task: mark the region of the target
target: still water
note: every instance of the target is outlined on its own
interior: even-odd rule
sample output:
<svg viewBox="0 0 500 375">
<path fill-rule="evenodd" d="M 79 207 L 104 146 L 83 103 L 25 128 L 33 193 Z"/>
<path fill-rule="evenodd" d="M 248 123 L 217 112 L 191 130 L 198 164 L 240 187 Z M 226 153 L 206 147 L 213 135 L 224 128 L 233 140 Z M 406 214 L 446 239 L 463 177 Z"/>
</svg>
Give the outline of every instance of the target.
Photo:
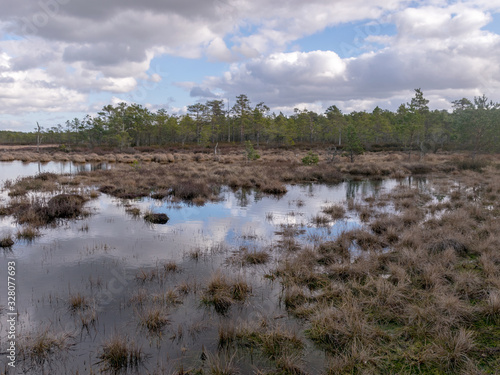
<svg viewBox="0 0 500 375">
<path fill-rule="evenodd" d="M 349 211 L 345 219 L 334 221 L 319 227 L 313 224 L 313 218 L 328 204 L 345 202 L 349 198 L 360 199 L 387 192 L 399 183 L 393 180 L 342 183 L 334 186 L 318 185 L 304 185 L 288 186 L 288 193 L 279 198 L 243 190 L 223 190 L 220 201 L 199 206 L 148 199 L 124 201 L 102 194 L 85 205 L 91 215 L 82 219 L 62 222 L 57 227 L 41 228 L 42 236 L 31 242 L 19 241 L 9 250 L 0 250 L 0 276 L 3 282 L 0 293 L 2 353 L 5 349 L 7 292 L 4 282 L 9 261 L 16 261 L 16 305 L 18 312 L 17 336 L 19 346 L 25 337 L 46 330 L 57 334 L 68 333 L 71 337 L 71 348 L 38 365 L 18 359 L 16 370 L 7 373 L 33 373 L 68 374 L 100 372 L 99 355 L 103 342 L 117 333 L 137 343 L 148 356 L 140 373 L 171 373 L 177 369 L 199 366 L 201 350 L 216 353 L 219 326 L 249 324 L 264 318 L 285 325 L 299 334 L 304 329 L 301 322 L 288 316 L 280 301 L 281 285 L 265 277 L 276 265 L 279 254 L 272 250 L 281 237 L 278 233 L 283 226 L 296 226 L 302 230 L 297 240 L 306 245 L 317 239 L 332 240 L 341 232 L 362 225 L 356 215 Z M 219 270 L 242 279 L 251 285 L 252 295 L 244 304 L 234 305 L 227 316 L 221 316 L 200 303 L 203 290 L 210 276 Z M 177 289 L 182 285 L 190 285 L 190 291 L 168 307 L 168 323 L 161 335 L 152 335 L 138 323 L 138 315 L 142 307 L 135 302 L 140 297 Z M 97 168 L 107 168 L 107 165 L 76 165 L 69 163 L 11 163 L 0 163 L 2 185 L 5 180 L 43 172 L 70 173 Z M 69 298 L 79 293 L 93 303 L 97 318 L 90 326 L 82 326 L 82 317 L 69 309 Z M 232 260 L 242 248 L 252 250 L 267 249 L 273 258 L 268 264 L 248 267 Z M 147 210 L 166 213 L 170 219 L 166 225 L 152 225 L 127 213 L 126 207 L 138 207 L 143 214 Z M 308 345 L 304 361 L 309 373 L 321 373 L 324 363 L 323 353 Z M 237 365 L 242 373 L 252 373 L 256 366 L 266 366 L 266 359 L 244 355 Z M 142 282 L 140 275 L 152 274 L 167 262 L 175 262 L 180 271 Z M 0 236 L 15 235 L 18 228 L 11 217 L 0 217 Z M 1 356 L 2 371 L 5 367 L 5 355 Z M 7 197 L 4 191 L 1 196 L 4 204 Z"/>
</svg>

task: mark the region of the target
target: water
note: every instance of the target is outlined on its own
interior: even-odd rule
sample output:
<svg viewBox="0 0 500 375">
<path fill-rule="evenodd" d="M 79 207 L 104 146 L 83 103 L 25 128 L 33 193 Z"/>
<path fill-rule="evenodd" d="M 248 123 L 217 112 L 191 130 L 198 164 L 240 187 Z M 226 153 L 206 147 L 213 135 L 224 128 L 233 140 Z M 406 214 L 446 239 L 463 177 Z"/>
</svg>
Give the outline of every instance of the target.
<svg viewBox="0 0 500 375">
<path fill-rule="evenodd" d="M 84 219 L 61 222 L 58 226 L 41 229 L 43 235 L 32 242 L 18 241 L 12 249 L 3 251 L 0 258 L 0 278 L 6 280 L 7 261 L 16 261 L 16 302 L 19 315 L 18 336 L 24 337 L 42 330 L 58 333 L 66 332 L 71 334 L 72 349 L 42 366 L 38 365 L 30 369 L 30 363 L 18 361 L 17 372 L 61 374 L 86 373 L 99 370 L 99 353 L 104 342 L 114 334 L 120 333 L 135 341 L 148 356 L 145 366 L 148 370 L 169 373 L 181 367 L 200 366 L 201 349 L 216 353 L 218 328 L 231 322 L 236 326 L 266 319 L 283 324 L 298 332 L 303 331 L 302 322 L 288 317 L 279 300 L 281 285 L 264 277 L 275 265 L 279 255 L 277 251 L 269 251 L 273 259 L 266 265 L 247 267 L 232 261 L 242 247 L 250 249 L 271 249 L 281 237 L 277 232 L 284 226 L 296 226 L 303 230 L 297 241 L 311 245 L 314 237 L 332 241 L 340 232 L 362 225 L 356 215 L 350 211 L 345 218 L 318 227 L 311 219 L 326 205 L 388 192 L 400 182 L 392 180 L 381 181 L 344 183 L 332 186 L 320 185 L 288 186 L 288 193 L 278 199 L 251 191 L 223 189 L 220 202 L 213 202 L 200 206 L 147 199 L 128 201 L 119 200 L 103 194 L 85 205 L 93 213 Z M 234 305 L 227 316 L 221 316 L 201 304 L 201 295 L 207 281 L 218 270 L 244 280 L 252 286 L 251 296 L 245 303 Z M 178 296 L 182 303 L 168 306 L 168 323 L 160 336 L 151 334 L 138 323 L 142 307 L 131 299 L 171 290 L 187 284 L 192 288 L 188 294 Z M 45 164 L 12 162 L 0 164 L 2 180 L 44 172 L 71 173 L 80 168 L 70 163 L 49 163 Z M 69 298 L 79 293 L 94 303 L 97 319 L 94 324 L 83 326 L 80 315 L 70 310 Z M 127 213 L 126 208 L 131 206 L 140 208 L 142 213 L 148 210 L 165 213 L 171 218 L 166 225 L 152 225 Z M 304 359 L 310 373 L 321 373 L 323 364 L 323 353 L 308 345 Z M 138 281 L 138 276 L 161 270 L 164 262 L 175 262 L 181 271 L 145 282 Z M 241 373 L 252 373 L 254 366 L 269 364 L 262 358 L 246 356 L 238 361 Z M 18 229 L 11 216 L 0 219 L 0 235 L 15 234 Z M 2 352 L 6 337 L 6 310 L 1 315 Z M 7 307 L 6 290 L 2 281 L 0 306 Z"/>
<path fill-rule="evenodd" d="M 69 173 L 71 174 L 86 171 L 90 171 L 110 168 L 110 164 L 106 163 L 85 163 L 63 162 L 29 162 L 27 163 L 19 161 L 13 161 L 11 162 L 0 162 L 0 183 L 3 184 L 7 179 L 14 180 L 19 177 L 35 175 L 39 173 L 48 172 L 63 174 Z"/>
</svg>

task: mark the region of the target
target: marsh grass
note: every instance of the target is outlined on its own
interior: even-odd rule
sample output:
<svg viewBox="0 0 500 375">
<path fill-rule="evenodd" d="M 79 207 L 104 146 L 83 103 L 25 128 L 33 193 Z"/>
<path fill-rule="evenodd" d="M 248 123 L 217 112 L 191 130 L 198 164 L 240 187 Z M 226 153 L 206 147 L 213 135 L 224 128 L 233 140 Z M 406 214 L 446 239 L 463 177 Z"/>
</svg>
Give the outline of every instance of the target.
<svg viewBox="0 0 500 375">
<path fill-rule="evenodd" d="M 246 249 L 244 249 L 241 254 L 242 262 L 243 265 L 258 265 L 265 264 L 270 260 L 271 256 L 264 250 L 258 251 L 260 250 L 249 251 Z"/>
<path fill-rule="evenodd" d="M 330 215 L 332 219 L 337 220 L 342 218 L 345 216 L 346 212 L 345 208 L 340 205 L 334 204 L 324 207 L 322 210 L 323 213 Z"/>
<path fill-rule="evenodd" d="M 266 323 L 258 326 L 246 325 L 238 327 L 235 334 L 237 342 L 241 347 L 252 350 L 257 349 L 268 359 L 273 361 L 282 360 L 286 357 L 292 355 L 300 356 L 303 352 L 305 345 L 304 343 L 295 332 L 283 325 L 276 325 L 270 326 Z"/>
<path fill-rule="evenodd" d="M 498 194 L 500 177 L 497 171 L 485 168 L 484 173 L 492 173 L 483 182 L 467 177 L 453 193 L 451 199 L 436 206 L 429 194 L 415 187 L 400 186 L 388 193 L 372 197 L 363 204 L 348 200 L 348 208 L 359 211 L 366 207 L 370 212 L 364 227 L 342 233 L 332 240 L 316 239 L 314 248 L 283 254 L 273 274 L 283 284 L 283 292 L 280 298 L 288 312 L 306 322 L 308 337 L 330 357 L 330 373 L 356 373 L 364 371 L 371 373 L 481 373 L 479 367 L 494 373 L 497 363 L 490 354 L 500 345 L 500 336 L 492 334 L 492 325 L 498 324 L 500 304 L 500 283 L 495 281 L 500 275 L 500 258 L 498 252 L 500 228 L 491 215 L 499 215 L 498 203 L 488 196 Z M 292 233 L 285 228 L 280 234 L 285 238 L 294 238 Z M 351 250 L 355 248 L 365 251 L 355 257 Z M 395 207 L 378 213 L 376 207 Z M 421 168 L 415 164 L 411 169 L 414 174 Z"/>
<path fill-rule="evenodd" d="M 157 304 L 171 307 L 183 303 L 181 296 L 186 294 L 189 290 L 181 288 L 169 289 L 164 292 L 152 295 L 152 301 Z"/>
<path fill-rule="evenodd" d="M 180 268 L 177 263 L 171 261 L 162 264 L 163 270 L 164 272 L 169 273 L 175 273 L 180 272 Z"/>
<path fill-rule="evenodd" d="M 228 324 L 222 324 L 219 326 L 218 333 L 218 350 L 231 347 L 234 342 L 235 342 L 236 338 L 236 329 L 233 323 L 229 322 Z"/>
<path fill-rule="evenodd" d="M 136 369 L 143 363 L 146 357 L 142 350 L 132 341 L 122 336 L 116 335 L 105 342 L 102 346 L 99 356 L 99 363 L 104 371 L 110 371 L 116 373 L 123 370 Z"/>
<path fill-rule="evenodd" d="M 330 224 L 330 218 L 324 215 L 316 214 L 318 215 L 314 215 L 311 219 L 312 223 L 317 226 L 328 226 L 326 225 Z"/>
<path fill-rule="evenodd" d="M 89 298 L 88 298 L 83 295 L 79 293 L 75 293 L 77 294 L 70 294 L 68 302 L 69 307 L 70 311 L 75 312 L 78 310 L 83 310 L 89 307 L 91 302 L 90 302 Z"/>
<path fill-rule="evenodd" d="M 166 312 L 163 307 L 157 306 L 152 306 L 137 312 L 139 320 L 139 324 L 147 329 L 151 333 L 159 334 L 163 329 L 169 322 Z"/>
<path fill-rule="evenodd" d="M 49 329 L 45 329 L 30 334 L 22 339 L 19 348 L 19 358 L 29 362 L 35 366 L 43 367 L 46 364 L 59 359 L 61 355 L 70 350 L 73 345 L 73 337 L 67 333 L 61 333 L 57 334 Z"/>
<path fill-rule="evenodd" d="M 144 216 L 144 220 L 152 224 L 165 224 L 169 221 L 169 217 L 164 213 L 159 213 L 147 212 Z"/>
<path fill-rule="evenodd" d="M 206 355 L 206 366 L 210 374 L 215 375 L 236 375 L 240 373 L 239 369 L 235 366 L 236 358 L 236 352 L 231 354 L 226 351 L 219 351 L 215 354 L 208 352 Z"/>
<path fill-rule="evenodd" d="M 47 225 L 61 219 L 73 219 L 85 216 L 87 213 L 83 211 L 83 205 L 86 199 L 82 196 L 77 194 L 60 194 L 54 196 L 47 201 L 39 197 L 35 197 L 29 200 L 26 199 L 11 201 L 9 209 L 11 214 L 14 216 L 18 224 L 25 224 L 35 228 Z"/>
<path fill-rule="evenodd" d="M 197 262 L 201 259 L 205 258 L 207 254 L 206 253 L 202 248 L 198 247 L 195 248 L 188 251 L 187 254 L 186 254 L 188 258 Z"/>
<path fill-rule="evenodd" d="M 7 235 L 0 239 L 0 247 L 3 248 L 11 248 L 14 244 L 15 243 L 11 235 Z"/>
<path fill-rule="evenodd" d="M 168 275 L 179 271 L 174 264 L 161 263 L 138 272 L 138 282 L 159 281 L 159 285 L 146 284 L 129 303 L 140 313 L 139 324 L 149 331 L 148 324 L 162 332 L 161 314 L 152 313 L 148 318 L 146 312 L 156 309 L 163 311 L 177 304 L 187 294 L 221 314 L 217 342 L 219 349 L 240 351 L 265 357 L 275 368 L 266 372 L 300 374 L 307 370 L 303 364 L 304 348 L 310 345 L 325 352 L 329 367 L 323 372 L 328 374 L 389 373 L 409 373 L 454 374 L 496 373 L 498 366 L 500 303 L 500 256 L 498 252 L 500 233 L 500 171 L 493 162 L 479 171 L 442 163 L 452 158 L 448 155 L 428 155 L 419 163 L 408 163 L 398 155 L 362 154 L 359 163 L 345 166 L 334 164 L 302 167 L 298 156 L 264 154 L 259 162 L 247 163 L 238 155 L 225 155 L 216 161 L 201 155 L 193 162 L 193 155 L 187 153 L 181 157 L 176 154 L 173 162 L 141 163 L 141 169 L 119 164 L 115 170 L 93 172 L 84 176 L 92 183 L 115 196 L 147 196 L 153 191 L 169 192 L 178 183 L 177 192 L 168 196 L 172 202 L 216 199 L 220 186 L 263 189 L 267 185 L 280 185 L 305 181 L 339 181 L 348 175 L 357 178 L 433 173 L 432 183 L 424 188 L 414 179 L 403 180 L 393 190 L 363 199 L 347 199 L 349 215 L 359 214 L 364 223 L 358 229 L 346 231 L 337 236 L 314 236 L 313 245 L 308 245 L 300 226 L 278 226 L 275 233 L 279 238 L 271 252 L 267 248 L 241 251 L 237 256 L 241 264 L 264 264 L 262 258 L 244 258 L 249 254 L 272 254 L 276 262 L 266 270 L 266 277 L 282 288 L 276 303 L 287 311 L 280 326 L 273 319 L 264 323 L 252 316 L 247 325 L 236 327 L 233 314 L 228 314 L 232 306 L 248 301 L 251 290 L 249 283 L 218 270 L 202 288 L 197 282 L 182 282 L 174 289 L 164 288 Z M 138 349 L 124 340 L 125 355 L 106 355 L 102 349 L 99 362 L 110 371 L 133 370 L 130 352 Z M 210 253 L 227 257 L 227 249 L 198 249 L 185 255 L 193 260 L 210 259 Z M 196 337 L 206 328 L 207 323 L 195 322 L 188 328 L 177 330 L 176 336 L 178 340 L 189 333 Z M 20 196 L 4 209 L 5 214 L 28 209 L 32 202 Z M 346 216 L 340 203 L 330 210 L 328 205 L 317 215 L 332 220 Z M 291 316 L 298 318 L 299 335 L 286 328 Z M 224 366 L 205 366 L 203 372 L 225 373 Z M 193 181 L 206 185 L 199 195 L 193 188 Z M 241 268 L 249 275 L 258 275 L 259 268 Z M 75 315 L 93 310 L 86 308 L 77 310 Z M 19 192 L 26 191 L 29 185 L 19 185 Z M 151 294 L 150 287 L 157 287 L 160 292 Z M 36 182 L 40 188 L 45 183 L 41 180 Z M 140 350 L 136 358 L 145 358 Z M 123 358 L 115 361 L 104 358 Z M 309 341 L 302 339 L 304 332 Z"/>
<path fill-rule="evenodd" d="M 31 242 L 35 240 L 35 238 L 39 237 L 42 235 L 40 231 L 36 228 L 32 226 L 26 226 L 28 227 L 23 227 L 19 230 L 17 231 L 16 235 L 17 239 L 26 240 L 27 242 Z"/>
<path fill-rule="evenodd" d="M 231 279 L 219 271 L 218 271 L 212 275 L 202 295 L 201 300 L 205 305 L 213 306 L 216 312 L 223 315 L 228 312 L 233 303 L 245 301 L 251 291 L 250 285 L 241 279 Z"/>
<path fill-rule="evenodd" d="M 84 310 L 82 311 L 78 311 L 77 314 L 82 330 L 84 329 L 88 332 L 90 333 L 90 329 L 91 327 L 97 330 L 97 326 L 96 325 L 98 317 L 97 316 L 97 311 L 95 303 Z"/>
<path fill-rule="evenodd" d="M 137 218 L 141 216 L 141 212 L 140 208 L 131 206 L 125 208 L 125 212 L 130 215 L 134 218 Z"/>
</svg>

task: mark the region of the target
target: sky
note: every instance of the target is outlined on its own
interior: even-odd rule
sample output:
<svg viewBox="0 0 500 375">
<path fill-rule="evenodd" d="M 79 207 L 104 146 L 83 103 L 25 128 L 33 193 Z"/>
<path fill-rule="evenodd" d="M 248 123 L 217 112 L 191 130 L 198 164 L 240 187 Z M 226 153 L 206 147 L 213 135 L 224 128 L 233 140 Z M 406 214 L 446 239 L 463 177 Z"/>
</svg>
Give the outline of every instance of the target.
<svg viewBox="0 0 500 375">
<path fill-rule="evenodd" d="M 87 114 L 95 115 L 103 106 L 123 102 L 140 104 L 154 111 L 164 107 L 169 114 L 184 114 L 188 105 L 218 98 L 232 106 L 237 95 L 246 94 L 253 105 L 264 102 L 273 112 L 291 114 L 295 108 L 324 112 L 330 105 L 336 105 L 345 113 L 356 111 L 372 111 L 376 106 L 391 110 L 411 100 L 415 88 L 421 88 L 432 109 L 450 109 L 452 100 L 484 95 L 496 102 L 500 101 L 500 0 L 421 0 L 288 0 L 284 1 L 252 0 L 28 0 L 22 1 L 0 0 L 0 130 L 32 131 L 38 122 L 46 129 Z"/>
</svg>

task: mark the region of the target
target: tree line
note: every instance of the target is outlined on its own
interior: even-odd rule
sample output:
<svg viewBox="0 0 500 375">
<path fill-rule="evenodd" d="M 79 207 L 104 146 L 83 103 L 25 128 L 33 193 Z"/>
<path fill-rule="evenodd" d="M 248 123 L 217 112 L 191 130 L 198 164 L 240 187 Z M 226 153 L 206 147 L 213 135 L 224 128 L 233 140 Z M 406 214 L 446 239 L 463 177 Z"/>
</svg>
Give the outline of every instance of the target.
<svg viewBox="0 0 500 375">
<path fill-rule="evenodd" d="M 323 113 L 296 108 L 292 115 L 271 113 L 269 108 L 263 101 L 253 106 L 245 94 L 237 96 L 233 108 L 225 108 L 223 100 L 213 100 L 188 106 L 186 115 L 173 115 L 162 109 L 154 112 L 138 104 L 107 105 L 95 116 L 88 115 L 81 119 L 76 118 L 65 123 L 28 133 L 7 131 L 0 131 L 0 144 L 36 144 L 38 139 L 44 143 L 93 148 L 105 146 L 121 148 L 147 146 L 161 146 L 177 144 L 194 144 L 207 146 L 225 142 L 242 143 L 249 141 L 258 146 L 262 145 L 327 144 L 353 153 L 363 149 L 392 148 L 406 151 L 434 152 L 440 149 L 452 149 L 469 150 L 474 157 L 478 152 L 500 152 L 500 104 L 487 99 L 484 95 L 471 100 L 463 98 L 453 102 L 453 111 L 439 110 L 430 110 L 421 89 L 415 89 L 415 94 L 409 103 L 401 104 L 395 112 L 376 107 L 372 112 L 360 111 L 346 114 L 333 104 Z"/>
</svg>

